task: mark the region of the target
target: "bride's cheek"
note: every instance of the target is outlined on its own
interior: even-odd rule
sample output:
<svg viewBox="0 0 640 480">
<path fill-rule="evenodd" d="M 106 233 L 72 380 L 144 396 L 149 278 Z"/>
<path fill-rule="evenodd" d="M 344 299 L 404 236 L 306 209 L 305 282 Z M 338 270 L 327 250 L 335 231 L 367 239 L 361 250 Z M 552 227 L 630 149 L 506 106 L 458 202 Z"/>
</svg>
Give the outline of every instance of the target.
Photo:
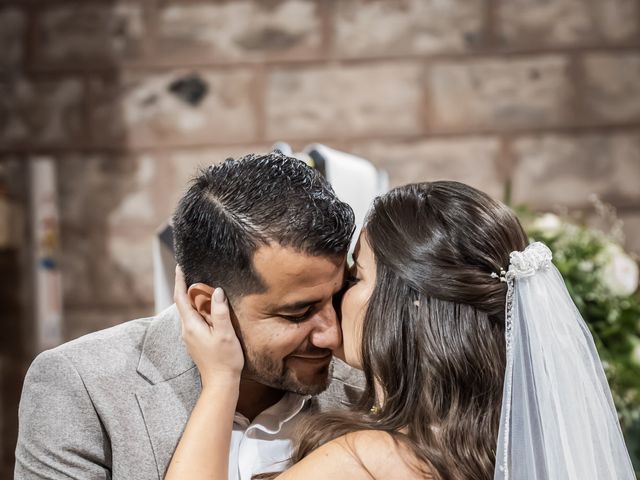
<svg viewBox="0 0 640 480">
<path fill-rule="evenodd" d="M 364 319 L 364 312 L 366 309 L 366 292 L 361 284 L 357 284 L 346 291 L 342 300 L 342 319 L 343 341 L 343 350 L 346 362 L 356 368 L 361 368 L 361 363 L 360 354 L 362 339 L 361 340 L 362 323 Z"/>
<path fill-rule="evenodd" d="M 346 291 L 342 299 L 341 308 L 341 323 L 343 342 L 343 348 L 347 349 L 350 344 L 353 340 L 352 336 L 353 330 L 353 320 L 352 312 L 353 314 L 352 303 L 352 293 L 353 287 Z"/>
</svg>

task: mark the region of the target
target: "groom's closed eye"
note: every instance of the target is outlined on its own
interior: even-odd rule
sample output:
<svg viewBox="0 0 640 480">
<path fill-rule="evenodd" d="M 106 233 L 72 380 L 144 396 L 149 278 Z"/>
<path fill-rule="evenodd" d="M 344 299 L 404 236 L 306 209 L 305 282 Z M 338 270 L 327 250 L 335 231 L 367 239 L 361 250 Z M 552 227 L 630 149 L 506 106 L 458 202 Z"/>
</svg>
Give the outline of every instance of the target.
<svg viewBox="0 0 640 480">
<path fill-rule="evenodd" d="M 296 323 L 302 322 L 309 318 L 312 313 L 316 304 L 320 301 L 316 299 L 311 299 L 278 306 L 270 311 L 274 312 L 274 316 L 278 316 L 291 322 Z"/>
<path fill-rule="evenodd" d="M 310 314 L 311 314 L 312 310 L 310 307 L 307 311 L 300 315 L 287 315 L 281 314 L 280 316 L 285 319 L 292 322 L 297 323 L 303 322 L 304 321 L 309 318 Z"/>
</svg>

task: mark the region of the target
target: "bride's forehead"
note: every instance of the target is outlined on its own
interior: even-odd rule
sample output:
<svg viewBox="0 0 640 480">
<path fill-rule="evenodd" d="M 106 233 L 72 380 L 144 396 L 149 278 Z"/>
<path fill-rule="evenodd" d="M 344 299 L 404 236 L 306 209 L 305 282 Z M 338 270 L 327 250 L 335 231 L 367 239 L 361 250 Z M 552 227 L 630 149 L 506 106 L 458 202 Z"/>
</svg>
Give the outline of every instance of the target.
<svg viewBox="0 0 640 480">
<path fill-rule="evenodd" d="M 371 247 L 369 238 L 363 229 L 356 243 L 353 254 L 353 257 L 357 262 L 360 266 L 365 266 L 369 264 L 374 261 L 374 255 L 373 251 Z"/>
</svg>

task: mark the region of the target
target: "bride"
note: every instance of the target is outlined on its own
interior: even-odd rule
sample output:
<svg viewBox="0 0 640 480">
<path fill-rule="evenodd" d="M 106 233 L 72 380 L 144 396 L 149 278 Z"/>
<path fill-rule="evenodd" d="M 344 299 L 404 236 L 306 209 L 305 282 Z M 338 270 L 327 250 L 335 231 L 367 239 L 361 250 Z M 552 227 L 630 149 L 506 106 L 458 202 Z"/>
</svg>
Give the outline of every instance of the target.
<svg viewBox="0 0 640 480">
<path fill-rule="evenodd" d="M 513 211 L 474 188 L 455 182 L 407 184 L 375 200 L 357 245 L 341 305 L 343 349 L 335 354 L 365 373 L 366 387 L 360 404 L 350 411 L 313 415 L 300 430 L 288 470 L 256 478 L 301 479 L 532 479 L 635 479 L 604 374 L 587 327 L 572 302 L 547 247 L 539 243 L 528 245 L 527 237 Z M 242 350 L 230 320 L 228 304 L 221 288 L 213 293 L 211 326 L 190 307 L 183 276 L 177 272 L 176 301 L 182 317 L 184 341 L 201 374 L 203 390 L 168 469 L 166 480 L 227 479 L 229 444 L 243 361 Z"/>
</svg>

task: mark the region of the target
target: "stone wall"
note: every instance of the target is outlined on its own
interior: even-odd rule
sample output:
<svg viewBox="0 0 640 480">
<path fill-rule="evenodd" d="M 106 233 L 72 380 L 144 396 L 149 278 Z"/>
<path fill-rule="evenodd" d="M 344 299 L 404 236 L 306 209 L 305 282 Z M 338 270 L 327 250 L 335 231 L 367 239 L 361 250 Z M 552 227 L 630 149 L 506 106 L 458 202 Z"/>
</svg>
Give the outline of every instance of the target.
<svg viewBox="0 0 640 480">
<path fill-rule="evenodd" d="M 14 165 L 42 155 L 58 162 L 63 256 L 66 339 L 152 312 L 151 240 L 158 225 L 168 217 L 194 168 L 247 152 L 268 150 L 275 140 L 289 141 L 296 149 L 316 141 L 364 156 L 389 172 L 392 186 L 418 180 L 453 179 L 470 183 L 503 200 L 509 192 L 513 201 L 543 210 L 563 206 L 590 212 L 589 194 L 594 192 L 615 206 L 626 223 L 628 248 L 640 254 L 640 0 L 415 0 L 393 1 L 347 0 L 128 1 L 0 0 L 0 161 Z"/>
</svg>

